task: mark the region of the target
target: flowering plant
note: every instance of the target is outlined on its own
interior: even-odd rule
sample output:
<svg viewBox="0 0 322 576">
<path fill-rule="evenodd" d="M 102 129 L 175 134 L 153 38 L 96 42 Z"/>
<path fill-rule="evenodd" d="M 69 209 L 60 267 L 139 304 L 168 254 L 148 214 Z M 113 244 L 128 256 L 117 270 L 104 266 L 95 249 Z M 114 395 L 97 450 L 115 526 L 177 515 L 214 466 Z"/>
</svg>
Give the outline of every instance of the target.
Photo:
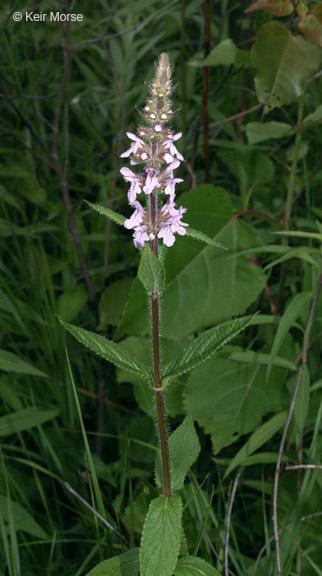
<svg viewBox="0 0 322 576">
<path fill-rule="evenodd" d="M 183 236 L 187 235 L 222 249 L 222 245 L 200 232 L 193 229 L 181 220 L 186 211 L 182 206 L 177 209 L 175 201 L 175 185 L 183 180 L 174 176 L 174 171 L 179 167 L 184 158 L 174 144 L 181 137 L 181 133 L 175 134 L 167 125 L 174 115 L 171 99 L 174 88 L 171 82 L 172 71 L 167 54 L 162 53 L 156 66 L 155 78 L 149 85 L 150 95 L 141 114 L 143 122 L 139 127 L 137 135 L 129 132 L 130 148 L 122 154 L 122 158 L 130 158 L 131 165 L 136 167 L 133 171 L 125 166 L 121 170 L 122 177 L 129 183 L 128 200 L 134 211 L 129 219 L 109 209 L 89 203 L 92 208 L 133 232 L 134 245 L 142 252 L 138 275 L 150 299 L 152 335 L 152 370 L 148 368 L 116 343 L 94 333 L 61 321 L 67 330 L 84 345 L 117 366 L 141 376 L 154 391 L 157 426 L 160 446 L 156 461 L 156 483 L 163 493 L 151 502 L 142 534 L 140 550 L 135 549 L 120 555 L 118 559 L 120 571 L 125 566 L 131 576 L 169 576 L 173 574 L 192 574 L 196 572 L 213 576 L 219 575 L 215 569 L 201 559 L 187 554 L 182 525 L 182 501 L 180 493 L 188 471 L 198 457 L 200 446 L 191 416 L 186 419 L 169 437 L 164 398 L 164 391 L 175 378 L 189 372 L 221 348 L 248 325 L 250 317 L 239 318 L 214 327 L 200 335 L 173 361 L 162 367 L 160 349 L 160 293 L 166 289 L 165 267 L 159 258 L 159 241 L 169 248 L 173 245 L 177 235 Z M 104 572 L 108 576 L 115 574 L 115 557 L 97 566 L 90 574 L 96 576 Z M 144 206 L 138 197 L 145 199 L 148 205 Z"/>
</svg>

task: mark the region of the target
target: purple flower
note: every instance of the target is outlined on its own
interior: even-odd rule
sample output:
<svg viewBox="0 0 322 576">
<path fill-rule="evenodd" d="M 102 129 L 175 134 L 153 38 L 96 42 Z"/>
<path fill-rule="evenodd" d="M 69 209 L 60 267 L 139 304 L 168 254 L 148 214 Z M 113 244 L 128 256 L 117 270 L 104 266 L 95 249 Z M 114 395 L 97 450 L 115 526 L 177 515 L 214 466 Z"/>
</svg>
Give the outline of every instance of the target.
<svg viewBox="0 0 322 576">
<path fill-rule="evenodd" d="M 146 231 L 140 229 L 136 229 L 133 235 L 134 243 L 135 247 L 138 249 L 144 248 L 145 242 L 147 242 L 150 240 L 148 235 Z"/>
<path fill-rule="evenodd" d="M 174 135 L 169 137 L 169 139 L 165 142 L 164 147 L 164 148 L 169 149 L 169 151 L 172 156 L 177 156 L 178 160 L 183 161 L 184 159 L 182 155 L 177 149 L 173 142 L 179 139 L 182 135 L 182 133 L 178 133 Z"/>
<path fill-rule="evenodd" d="M 141 225 L 143 221 L 144 216 L 148 216 L 146 211 L 138 201 L 134 201 L 133 206 L 135 207 L 135 211 L 134 212 L 130 218 L 125 220 L 124 225 L 127 229 L 130 229 L 135 228 Z"/>
<path fill-rule="evenodd" d="M 156 176 L 156 173 L 154 169 L 149 169 L 149 168 L 145 171 L 147 172 L 147 176 L 145 181 L 145 185 L 143 187 L 143 191 L 148 195 L 152 193 L 155 189 L 160 187 L 160 184 Z"/>
<path fill-rule="evenodd" d="M 142 184 L 140 177 L 133 172 L 132 172 L 129 168 L 125 167 L 120 170 L 120 171 L 126 181 L 131 183 L 131 185 L 128 194 L 129 205 L 134 205 L 135 199 L 136 201 L 136 196 L 142 192 L 141 188 Z"/>
<path fill-rule="evenodd" d="M 128 138 L 134 141 L 130 146 L 131 147 L 120 156 L 121 158 L 130 156 L 132 154 L 136 154 L 138 150 L 145 146 L 145 145 L 144 141 L 139 138 L 135 135 L 131 133 L 127 133 Z"/>
<path fill-rule="evenodd" d="M 174 244 L 175 240 L 174 234 L 177 233 L 183 237 L 186 233 L 185 227 L 189 225 L 180 221 L 187 208 L 180 207 L 179 209 L 175 209 L 175 204 L 170 198 L 160 211 L 159 218 L 160 229 L 157 235 L 159 238 L 163 239 L 163 243 L 167 246 L 170 247 Z"/>
</svg>

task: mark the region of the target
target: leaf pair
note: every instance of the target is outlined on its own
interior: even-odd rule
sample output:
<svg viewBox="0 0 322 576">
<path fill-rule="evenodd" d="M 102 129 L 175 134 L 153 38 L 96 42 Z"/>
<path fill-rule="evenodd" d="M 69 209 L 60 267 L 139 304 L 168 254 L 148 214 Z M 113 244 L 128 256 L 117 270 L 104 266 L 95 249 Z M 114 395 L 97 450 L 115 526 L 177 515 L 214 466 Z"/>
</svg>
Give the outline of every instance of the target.
<svg viewBox="0 0 322 576">
<path fill-rule="evenodd" d="M 208 359 L 213 353 L 219 350 L 243 330 L 253 318 L 250 316 L 229 321 L 213 328 L 205 332 L 191 344 L 186 349 L 178 358 L 166 365 L 162 373 L 163 381 L 166 382 L 185 373 L 189 372 L 201 363 Z M 118 344 L 99 335 L 68 323 L 59 318 L 62 325 L 81 343 L 106 360 L 118 367 L 141 376 L 142 378 L 151 382 L 153 381 L 153 374 L 145 365 L 132 356 Z M 155 282 L 155 277 L 151 268 L 151 276 L 146 275 L 147 282 Z"/>
</svg>

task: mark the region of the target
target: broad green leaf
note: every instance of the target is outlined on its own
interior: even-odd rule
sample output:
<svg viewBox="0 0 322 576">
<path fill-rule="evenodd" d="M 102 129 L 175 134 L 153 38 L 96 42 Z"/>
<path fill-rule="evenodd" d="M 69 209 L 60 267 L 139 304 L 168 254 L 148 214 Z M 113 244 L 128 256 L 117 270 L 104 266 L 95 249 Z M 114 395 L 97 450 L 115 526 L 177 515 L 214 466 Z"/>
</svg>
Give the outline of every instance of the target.
<svg viewBox="0 0 322 576">
<path fill-rule="evenodd" d="M 206 360 L 215 352 L 219 350 L 243 330 L 247 327 L 252 317 L 246 317 L 229 321 L 221 325 L 215 327 L 207 331 L 192 342 L 178 358 L 166 365 L 162 373 L 163 379 L 174 378 L 180 375 L 188 372 Z"/>
<path fill-rule="evenodd" d="M 86 574 L 86 576 L 139 576 L 139 548 L 134 548 L 124 553 L 104 561 L 94 567 L 91 571 Z"/>
<path fill-rule="evenodd" d="M 320 104 L 316 109 L 316 110 L 304 118 L 303 123 L 303 125 L 306 125 L 311 123 L 318 122 L 322 121 L 322 104 Z"/>
<path fill-rule="evenodd" d="M 93 204 L 87 201 L 85 201 L 89 206 L 97 212 L 106 217 L 109 218 L 118 224 L 122 226 L 124 225 L 125 217 L 113 211 L 108 208 Z"/>
<path fill-rule="evenodd" d="M 220 576 L 220 573 L 212 566 L 204 560 L 200 558 L 193 556 L 188 556 L 180 558 L 174 571 L 174 576 Z"/>
<path fill-rule="evenodd" d="M 85 286 L 81 285 L 73 288 L 64 292 L 58 299 L 57 306 L 58 304 L 58 315 L 68 322 L 72 320 L 85 308 L 88 298 L 88 294 Z"/>
<path fill-rule="evenodd" d="M 167 252 L 166 265 L 166 276 L 168 284 L 163 296 L 162 315 L 162 335 L 169 340 L 181 339 L 192 333 L 227 320 L 233 316 L 242 315 L 263 290 L 266 279 L 261 268 L 250 263 L 248 255 L 239 254 L 241 251 L 260 244 L 260 240 L 249 225 L 233 218 L 232 206 L 226 192 L 220 188 L 216 188 L 211 185 L 202 185 L 180 196 L 180 203 L 188 209 L 186 219 L 193 229 L 200 229 L 211 238 L 220 240 L 229 249 L 220 251 L 211 246 L 205 246 L 189 237 L 177 238 L 174 246 Z M 128 335 L 143 335 L 151 333 L 146 303 L 146 293 L 139 280 L 135 278 L 121 323 L 116 334 L 116 339 Z"/>
<path fill-rule="evenodd" d="M 48 535 L 26 510 L 19 504 L 11 499 L 10 505 L 12 513 L 15 531 L 22 531 L 38 539 L 48 539 Z M 0 514 L 5 522 L 9 523 L 8 506 L 8 500 L 7 496 L 0 495 Z"/>
<path fill-rule="evenodd" d="M 312 14 L 307 15 L 302 19 L 300 19 L 299 28 L 305 37 L 311 42 L 321 47 L 322 47 L 322 4 L 316 4 L 313 9 Z"/>
<path fill-rule="evenodd" d="M 249 144 L 253 145 L 271 138 L 276 139 L 286 137 L 294 133 L 294 130 L 290 124 L 279 122 L 272 121 L 272 122 L 261 123 L 259 122 L 251 122 L 247 124 L 246 128 L 246 132 Z"/>
<path fill-rule="evenodd" d="M 228 39 L 221 41 L 198 66 L 202 67 L 206 66 L 229 65 L 237 64 L 241 65 L 252 66 L 251 53 L 246 51 L 240 50 L 229 37 Z"/>
<path fill-rule="evenodd" d="M 208 244 L 219 248 L 226 249 L 221 243 L 216 241 L 199 231 L 192 229 L 190 226 L 186 228 L 186 235 L 195 239 L 195 240 L 199 240 Z"/>
<path fill-rule="evenodd" d="M 257 0 L 249 6 L 250 7 L 245 10 L 245 14 L 257 10 L 262 10 L 270 14 L 280 17 L 289 15 L 293 12 L 294 8 L 293 4 L 288 0 Z"/>
<path fill-rule="evenodd" d="M 19 374 L 32 375 L 40 377 L 44 377 L 48 378 L 48 375 L 38 369 L 16 355 L 12 353 L 5 350 L 0 350 L 0 370 L 7 372 Z"/>
<path fill-rule="evenodd" d="M 23 431 L 28 430 L 35 426 L 38 426 L 57 417 L 60 411 L 57 408 L 45 410 L 36 408 L 26 408 L 0 417 L 0 437 L 11 435 Z"/>
<path fill-rule="evenodd" d="M 148 244 L 146 244 L 143 250 L 139 267 L 138 272 L 138 276 L 144 287 L 149 293 L 160 292 L 164 291 L 165 283 L 165 272 L 163 264 L 160 261 L 155 255 Z"/>
<path fill-rule="evenodd" d="M 142 535 L 140 554 L 140 562 L 141 576 L 171 576 L 176 565 L 180 547 L 182 531 L 181 523 L 182 509 L 182 503 L 180 497 L 176 496 L 172 496 L 168 498 L 162 496 L 152 501 L 147 515 Z"/>
<path fill-rule="evenodd" d="M 247 434 L 260 427 L 263 416 L 270 412 L 279 411 L 281 407 L 283 386 L 285 379 L 285 368 L 274 367 L 268 385 L 265 381 L 265 366 L 238 362 L 226 357 L 225 350 L 194 370 L 189 377 L 184 392 L 184 401 L 185 409 L 211 437 L 214 453 L 218 454 L 223 447 L 231 445 L 238 440 L 240 436 Z"/>
<path fill-rule="evenodd" d="M 106 330 L 107 326 L 117 326 L 120 322 L 129 293 L 133 282 L 133 278 L 124 278 L 115 281 L 104 290 L 99 303 L 99 315 L 100 321 L 98 330 Z"/>
<path fill-rule="evenodd" d="M 298 432 L 301 435 L 303 431 L 306 421 L 308 413 L 310 397 L 310 375 L 309 370 L 307 365 L 308 364 L 304 365 L 304 369 L 299 387 L 297 393 L 294 414 L 296 424 Z M 295 388 L 295 379 L 293 379 L 293 385 Z"/>
<path fill-rule="evenodd" d="M 291 35 L 287 28 L 279 22 L 274 21 L 266 24 L 259 30 L 256 42 L 252 49 L 253 60 L 257 70 L 255 81 L 256 90 L 259 101 L 266 105 L 267 111 L 293 102 L 302 94 L 307 78 L 319 68 L 321 57 L 321 52 L 318 47 L 297 35 Z"/>
<path fill-rule="evenodd" d="M 169 445 L 171 472 L 171 486 L 173 490 L 180 490 L 183 486 L 186 474 L 197 459 L 200 451 L 200 445 L 198 437 L 195 430 L 192 417 L 188 415 L 182 423 L 170 436 L 169 441 Z M 160 488 L 162 485 L 162 471 L 160 454 L 158 454 L 156 462 L 156 483 Z"/>
<path fill-rule="evenodd" d="M 274 361 L 292 325 L 297 319 L 306 305 L 312 300 L 314 293 L 310 291 L 308 292 L 303 292 L 295 296 L 288 305 L 279 323 L 272 347 L 270 356 L 270 360 L 267 369 L 267 381 Z"/>
<path fill-rule="evenodd" d="M 232 460 L 225 473 L 224 478 L 225 478 L 249 456 L 269 440 L 271 439 L 274 434 L 284 426 L 287 418 L 287 412 L 282 412 L 272 417 L 269 421 L 263 424 L 259 429 L 255 431 L 243 446 Z"/>
<path fill-rule="evenodd" d="M 148 369 L 125 351 L 121 346 L 110 340 L 81 328 L 68 323 L 59 318 L 60 321 L 64 328 L 68 331 L 81 343 L 106 360 L 121 368 L 150 379 L 151 375 Z"/>
</svg>

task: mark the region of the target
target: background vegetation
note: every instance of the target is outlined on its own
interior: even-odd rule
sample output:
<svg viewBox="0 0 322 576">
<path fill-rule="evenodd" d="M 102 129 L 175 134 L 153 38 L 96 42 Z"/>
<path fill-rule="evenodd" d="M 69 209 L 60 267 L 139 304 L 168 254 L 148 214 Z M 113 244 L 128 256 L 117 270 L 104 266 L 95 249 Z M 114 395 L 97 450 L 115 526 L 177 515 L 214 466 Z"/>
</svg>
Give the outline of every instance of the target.
<svg viewBox="0 0 322 576">
<path fill-rule="evenodd" d="M 128 232 L 89 210 L 82 200 L 100 203 L 128 216 L 126 187 L 119 174 L 121 152 L 128 148 L 125 131 L 134 132 L 147 94 L 145 83 L 153 76 L 153 64 L 160 52 L 167 51 L 175 68 L 176 130 L 184 133 L 181 149 L 187 162 L 180 167 L 179 203 L 189 208 L 185 220 L 230 248 L 226 253 L 181 237 L 167 255 L 167 288 L 163 298 L 163 358 L 170 360 L 204 329 L 241 314 L 262 311 L 248 331 L 186 378 L 182 377 L 170 387 L 166 401 L 173 429 L 189 414 L 197 425 L 202 451 L 183 492 L 185 529 L 189 554 L 199 554 L 222 571 L 228 515 L 230 519 L 229 567 L 235 576 L 276 574 L 272 514 L 273 483 L 281 439 L 296 382 L 298 365 L 303 367 L 294 416 L 289 428 L 279 471 L 278 528 L 289 526 L 280 537 L 283 574 L 321 575 L 322 477 L 320 469 L 287 471 L 284 463 L 321 465 L 322 382 L 320 369 L 322 304 L 318 296 L 321 285 L 321 105 L 320 48 L 310 40 L 310 29 L 299 49 L 305 60 L 292 53 L 274 74 L 274 50 L 267 43 L 274 31 L 276 46 L 285 30 L 297 31 L 298 15 L 294 12 L 282 19 L 263 11 L 244 14 L 249 2 L 181 0 L 146 2 L 139 0 L 58 2 L 30 2 L 28 7 L 5 1 L 0 6 L 1 42 L 0 285 L 1 340 L 0 363 L 1 417 L 0 527 L 2 540 L 0 574 L 11 576 L 52 575 L 81 576 L 99 561 L 117 554 L 125 548 L 63 485 L 67 482 L 90 503 L 93 493 L 75 394 L 76 389 L 109 521 L 133 546 L 138 544 L 148 504 L 158 493 L 154 485 L 155 435 L 150 391 L 136 377 L 102 362 L 66 335 L 55 315 L 113 338 L 148 363 L 149 329 L 145 294 L 136 277 L 139 255 Z M 14 22 L 12 12 L 27 9 L 37 12 L 66 11 L 85 14 L 83 23 Z M 233 510 L 228 514 L 232 484 L 240 471 Z M 262 546 L 267 546 L 262 558 L 255 564 Z M 294 235 L 277 235 L 290 229 Z"/>
</svg>

